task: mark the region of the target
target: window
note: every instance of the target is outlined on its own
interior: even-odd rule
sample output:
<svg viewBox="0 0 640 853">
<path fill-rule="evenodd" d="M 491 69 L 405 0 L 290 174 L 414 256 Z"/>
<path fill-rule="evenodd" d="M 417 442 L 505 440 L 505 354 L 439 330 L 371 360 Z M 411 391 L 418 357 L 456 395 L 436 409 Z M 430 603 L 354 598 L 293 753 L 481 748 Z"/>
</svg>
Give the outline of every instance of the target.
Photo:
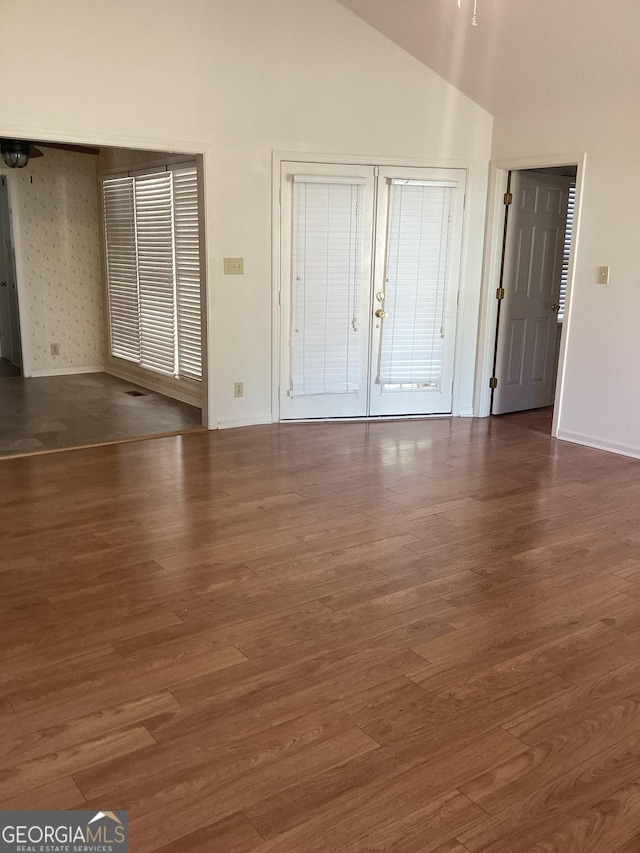
<svg viewBox="0 0 640 853">
<path fill-rule="evenodd" d="M 196 166 L 166 168 L 142 175 L 104 178 L 102 182 L 109 323 L 110 352 L 113 356 L 133 362 L 149 370 L 179 378 L 201 380 L 201 320 L 198 191 Z"/>
<path fill-rule="evenodd" d="M 440 387 L 443 364 L 445 311 L 449 271 L 452 207 L 455 182 L 392 180 L 387 241 L 386 293 L 385 308 L 390 316 L 384 323 L 379 365 L 379 379 L 383 391 L 406 391 Z"/>
<path fill-rule="evenodd" d="M 358 180 L 313 176 L 296 175 L 294 181 L 293 264 L 293 317 L 291 349 L 292 379 L 291 396 L 358 392 L 360 339 L 359 316 L 361 278 L 363 186 Z"/>
<path fill-rule="evenodd" d="M 566 296 L 568 281 L 568 273 L 573 231 L 576 189 L 575 185 L 571 185 L 569 190 L 566 226 L 563 252 L 563 256 L 560 291 L 558 301 L 559 307 L 557 318 L 558 323 L 562 323 L 564 319 Z"/>
</svg>

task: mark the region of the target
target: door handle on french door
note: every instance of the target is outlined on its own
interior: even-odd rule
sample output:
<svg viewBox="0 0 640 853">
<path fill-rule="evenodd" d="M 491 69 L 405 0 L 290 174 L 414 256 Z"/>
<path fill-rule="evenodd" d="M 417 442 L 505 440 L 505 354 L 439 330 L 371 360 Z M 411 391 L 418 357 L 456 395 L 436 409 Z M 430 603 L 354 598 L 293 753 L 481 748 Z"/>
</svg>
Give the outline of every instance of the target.
<svg viewBox="0 0 640 853">
<path fill-rule="evenodd" d="M 552 310 L 557 313 L 560 309 L 560 304 L 556 303 L 555 302 L 552 306 Z"/>
<path fill-rule="evenodd" d="M 390 315 L 389 313 L 380 308 L 375 311 L 375 316 L 380 319 L 383 319 L 389 317 Z"/>
</svg>

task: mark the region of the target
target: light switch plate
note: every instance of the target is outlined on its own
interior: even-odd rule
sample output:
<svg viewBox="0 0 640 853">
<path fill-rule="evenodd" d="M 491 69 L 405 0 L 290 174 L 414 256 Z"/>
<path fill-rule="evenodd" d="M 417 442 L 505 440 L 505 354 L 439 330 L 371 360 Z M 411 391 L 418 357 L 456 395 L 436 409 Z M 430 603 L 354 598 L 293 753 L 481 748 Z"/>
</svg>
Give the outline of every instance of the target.
<svg viewBox="0 0 640 853">
<path fill-rule="evenodd" d="M 598 276 L 597 280 L 599 284 L 609 284 L 610 268 L 609 266 L 600 266 L 598 269 Z"/>
<path fill-rule="evenodd" d="M 224 257 L 224 275 L 244 275 L 244 258 L 230 258 Z"/>
</svg>

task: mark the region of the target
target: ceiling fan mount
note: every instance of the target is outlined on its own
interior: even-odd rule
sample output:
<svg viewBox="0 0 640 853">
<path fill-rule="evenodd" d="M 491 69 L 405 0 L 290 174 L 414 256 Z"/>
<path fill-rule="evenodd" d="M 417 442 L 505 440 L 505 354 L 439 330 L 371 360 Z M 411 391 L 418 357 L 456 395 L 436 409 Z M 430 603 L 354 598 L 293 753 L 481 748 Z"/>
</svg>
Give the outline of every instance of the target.
<svg viewBox="0 0 640 853">
<path fill-rule="evenodd" d="M 0 152 L 4 164 L 11 168 L 23 168 L 28 164 L 29 160 L 44 156 L 44 152 L 29 141 L 16 139 L 0 138 Z M 42 142 L 37 144 L 44 148 L 63 150 L 78 153 L 83 153 L 96 155 L 100 153 L 100 149 L 86 146 L 62 143 Z"/>
</svg>

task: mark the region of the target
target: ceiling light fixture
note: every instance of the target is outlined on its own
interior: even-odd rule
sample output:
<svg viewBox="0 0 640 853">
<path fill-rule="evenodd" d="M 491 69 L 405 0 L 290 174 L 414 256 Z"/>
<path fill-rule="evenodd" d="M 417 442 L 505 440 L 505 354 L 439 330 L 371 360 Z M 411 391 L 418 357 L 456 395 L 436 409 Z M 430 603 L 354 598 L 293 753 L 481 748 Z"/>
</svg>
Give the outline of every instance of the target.
<svg viewBox="0 0 640 853">
<path fill-rule="evenodd" d="M 29 143 L 21 140 L 2 139 L 0 142 L 0 151 L 2 159 L 7 166 L 11 168 L 24 168 L 27 164 L 29 160 L 30 147 Z"/>
<path fill-rule="evenodd" d="M 478 26 L 477 11 L 477 0 L 474 0 L 473 5 L 473 13 L 471 23 L 472 26 Z M 458 0 L 458 8 L 461 8 L 461 0 Z"/>
</svg>

